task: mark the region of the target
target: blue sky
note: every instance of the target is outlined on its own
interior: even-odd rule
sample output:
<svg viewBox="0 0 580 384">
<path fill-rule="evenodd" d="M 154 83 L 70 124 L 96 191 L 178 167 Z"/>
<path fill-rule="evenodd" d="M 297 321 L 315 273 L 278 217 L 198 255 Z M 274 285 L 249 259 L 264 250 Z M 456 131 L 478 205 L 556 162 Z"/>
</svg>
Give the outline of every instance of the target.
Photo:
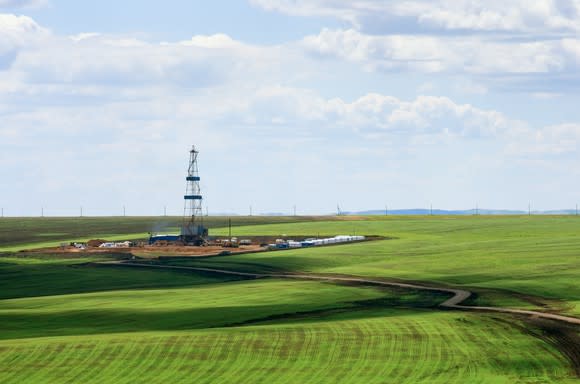
<svg viewBox="0 0 580 384">
<path fill-rule="evenodd" d="M 493 208 L 526 209 L 529 201 L 536 210 L 571 208 L 579 201 L 580 77 L 580 2 L 576 0 L 499 1 L 455 0 L 374 1 L 366 0 L 263 0 L 198 2 L 171 0 L 162 2 L 142 1 L 0 0 L 0 179 L 0 204 L 7 215 L 38 215 L 42 206 L 48 215 L 77 215 L 81 205 L 87 215 L 119 214 L 126 205 L 128 214 L 144 215 L 181 212 L 189 145 L 198 146 L 203 190 L 208 211 L 246 213 L 252 204 L 254 213 L 291 212 L 294 204 L 300 214 L 331 213 L 339 203 L 344 210 L 429 207 L 446 209 Z"/>
</svg>

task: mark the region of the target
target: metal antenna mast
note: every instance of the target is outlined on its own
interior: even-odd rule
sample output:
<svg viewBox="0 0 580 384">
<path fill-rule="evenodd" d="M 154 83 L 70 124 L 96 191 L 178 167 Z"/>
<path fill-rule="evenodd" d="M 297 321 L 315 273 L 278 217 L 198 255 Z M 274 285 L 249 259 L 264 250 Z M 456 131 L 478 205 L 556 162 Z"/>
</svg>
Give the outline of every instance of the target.
<svg viewBox="0 0 580 384">
<path fill-rule="evenodd" d="M 198 245 L 203 243 L 203 237 L 208 233 L 203 226 L 202 198 L 201 191 L 197 160 L 199 152 L 192 146 L 186 180 L 187 181 L 186 192 L 184 196 L 184 214 L 181 235 L 185 243 L 194 243 Z"/>
</svg>

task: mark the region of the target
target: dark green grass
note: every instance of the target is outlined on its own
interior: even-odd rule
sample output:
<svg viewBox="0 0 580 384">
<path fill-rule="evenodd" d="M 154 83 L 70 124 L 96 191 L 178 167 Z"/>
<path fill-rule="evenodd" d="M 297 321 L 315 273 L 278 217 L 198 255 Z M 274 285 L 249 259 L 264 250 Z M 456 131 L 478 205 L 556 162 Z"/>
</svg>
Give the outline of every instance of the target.
<svg viewBox="0 0 580 384">
<path fill-rule="evenodd" d="M 69 294 L 135 288 L 179 287 L 239 280 L 235 277 L 211 274 L 193 274 L 188 272 L 154 271 L 110 266 L 104 267 L 88 264 L 91 262 L 108 260 L 104 258 L 58 259 L 48 257 L 44 259 L 32 258 L 0 258 L 0 299 L 6 299 Z"/>
</svg>

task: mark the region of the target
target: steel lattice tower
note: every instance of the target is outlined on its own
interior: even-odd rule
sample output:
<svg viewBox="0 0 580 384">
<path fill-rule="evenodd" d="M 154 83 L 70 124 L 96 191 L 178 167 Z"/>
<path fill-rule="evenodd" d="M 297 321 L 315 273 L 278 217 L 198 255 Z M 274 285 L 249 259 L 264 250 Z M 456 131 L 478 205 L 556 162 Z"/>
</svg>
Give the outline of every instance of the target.
<svg viewBox="0 0 580 384">
<path fill-rule="evenodd" d="M 207 230 L 203 226 L 202 198 L 200 184 L 200 179 L 198 169 L 197 158 L 199 153 L 193 145 L 190 153 L 190 157 L 188 171 L 186 179 L 186 192 L 184 196 L 184 213 L 183 224 L 181 234 L 183 241 L 187 243 L 202 243 L 204 238 L 207 234 Z"/>
</svg>

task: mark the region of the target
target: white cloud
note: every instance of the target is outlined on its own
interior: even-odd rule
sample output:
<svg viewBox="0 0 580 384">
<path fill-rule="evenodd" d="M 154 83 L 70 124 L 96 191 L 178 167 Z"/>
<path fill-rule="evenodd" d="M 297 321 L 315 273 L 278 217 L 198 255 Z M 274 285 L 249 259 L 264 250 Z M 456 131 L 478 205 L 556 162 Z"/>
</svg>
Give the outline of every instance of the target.
<svg viewBox="0 0 580 384">
<path fill-rule="evenodd" d="M 251 0 L 253 4 L 270 11 L 275 11 L 300 16 L 318 16 L 333 17 L 347 21 L 358 29 L 375 28 L 392 28 L 397 29 L 397 24 L 393 20 L 405 20 L 404 25 L 451 31 L 458 30 L 488 31 L 545 32 L 568 31 L 580 31 L 580 3 L 576 0 L 513 0 L 508 2 L 497 0 L 405 0 L 401 1 L 387 0 Z"/>
<path fill-rule="evenodd" d="M 210 48 L 225 48 L 238 47 L 244 45 L 234 40 L 229 36 L 225 34 L 216 34 L 209 36 L 193 36 L 190 41 L 181 42 L 184 45 L 190 45 L 199 47 Z"/>
<path fill-rule="evenodd" d="M 453 60 L 453 53 L 444 46 L 443 42 L 435 38 L 429 37 L 399 36 L 375 36 L 365 35 L 353 29 L 347 30 L 335 30 L 323 29 L 320 34 L 313 36 L 308 36 L 303 39 L 303 45 L 307 51 L 324 56 L 338 57 L 342 59 L 358 62 L 366 64 L 369 70 L 378 69 L 382 70 L 405 68 L 419 70 L 427 72 L 435 72 L 443 70 L 446 63 Z"/>
<path fill-rule="evenodd" d="M 317 35 L 305 37 L 302 43 L 305 49 L 312 54 L 342 59 L 363 64 L 368 70 L 407 70 L 425 72 L 461 71 L 473 74 L 528 74 L 570 71 L 575 74 L 580 68 L 580 40 L 570 39 L 519 43 L 491 41 L 475 38 L 398 35 L 378 36 L 363 34 L 353 29 L 345 30 L 334 30 L 324 29 Z"/>
<path fill-rule="evenodd" d="M 280 135 L 282 125 L 290 128 L 290 134 L 305 133 L 321 139 L 326 135 L 341 136 L 381 137 L 388 140 L 392 139 L 403 140 L 418 135 L 429 135 L 443 137 L 452 136 L 460 138 L 486 137 L 490 138 L 509 137 L 519 128 L 525 127 L 524 123 L 506 117 L 497 111 L 480 109 L 467 104 L 459 104 L 446 97 L 420 96 L 410 101 L 402 100 L 393 96 L 370 93 L 350 102 L 337 98 L 326 99 L 311 91 L 300 89 L 276 87 L 259 89 L 225 117 L 225 124 L 243 123 L 248 126 L 278 127 L 273 131 L 275 135 Z"/>
<path fill-rule="evenodd" d="M 37 24 L 32 18 L 25 16 L 19 16 L 11 14 L 0 14 L 0 47 L 6 47 L 13 48 L 22 46 L 37 41 L 39 39 L 47 36 L 48 30 Z"/>
<path fill-rule="evenodd" d="M 452 30 L 457 29 L 467 29 L 487 31 L 559 31 L 563 30 L 580 31 L 580 3 L 574 0 L 537 0 L 533 1 L 521 0 L 507 2 L 496 0 L 479 1 L 469 0 L 452 1 L 444 0 L 433 2 L 425 2 L 415 9 L 412 15 L 417 17 L 419 23 L 430 25 Z"/>
<path fill-rule="evenodd" d="M 45 6 L 48 4 L 48 0 L 0 0 L 0 9 L 5 8 L 17 8 L 15 9 L 24 8 L 37 8 Z"/>
<path fill-rule="evenodd" d="M 160 83 L 189 88 L 204 87 L 222 83 L 226 79 L 247 77 L 252 73 L 261 73 L 266 79 L 269 73 L 277 70 L 277 63 L 284 59 L 278 50 L 283 48 L 254 46 L 237 41 L 224 34 L 207 35 L 197 35 L 186 41 L 152 43 L 129 36 L 117 36 L 98 33 L 82 33 L 71 36 L 59 36 L 40 26 L 31 17 L 0 13 L 0 71 L 10 69 L 10 73 L 4 73 L 5 79 L 3 86 L 15 87 L 15 78 L 23 84 L 49 85 L 53 84 L 61 87 L 68 84 L 107 86 L 118 86 L 125 84 L 155 85 Z"/>
<path fill-rule="evenodd" d="M 457 145 L 468 146 L 483 140 L 503 148 L 507 158 L 527 158 L 576 153 L 580 135 L 580 125 L 573 123 L 534 128 L 530 123 L 509 117 L 497 111 L 478 108 L 472 105 L 458 103 L 446 97 L 420 96 L 412 100 L 403 100 L 393 96 L 370 93 L 349 102 L 340 98 L 324 98 L 310 90 L 281 87 L 258 88 L 238 103 L 234 102 L 239 96 L 233 95 L 222 100 L 231 107 L 215 116 L 204 115 L 206 120 L 217 126 L 232 126 L 232 132 L 252 132 L 253 136 L 260 137 L 264 144 L 270 143 L 278 146 L 293 143 L 300 143 L 306 140 L 323 143 L 330 138 L 335 142 L 367 144 L 383 143 L 401 156 L 401 151 L 417 151 L 421 148 L 433 148 L 453 142 Z"/>
<path fill-rule="evenodd" d="M 31 18 L 24 16 L 18 16 L 10 14 L 0 14 L 0 71 L 4 70 L 10 67 L 16 59 L 20 50 L 24 47 L 37 45 L 49 35 L 48 31 L 40 26 Z"/>
<path fill-rule="evenodd" d="M 152 43 L 129 36 L 116 36 L 97 33 L 83 33 L 67 37 L 55 36 L 26 16 L 0 15 L 0 69 L 14 65 L 14 76 L 25 78 L 32 83 L 71 83 L 88 84 L 97 82 L 101 84 L 126 83 L 152 84 L 162 81 L 193 88 L 210 86 L 234 79 L 242 79 L 254 76 L 274 79 L 286 75 L 286 82 L 316 71 L 316 62 L 307 63 L 314 57 L 325 57 L 355 63 L 370 72 L 405 71 L 425 73 L 447 73 L 492 76 L 510 74 L 525 75 L 565 73 L 578 77 L 580 66 L 580 40 L 573 38 L 533 42 L 496 41 L 480 37 L 451 37 L 416 35 L 368 35 L 354 29 L 344 30 L 323 29 L 318 35 L 308 36 L 296 44 L 291 43 L 277 46 L 265 46 L 246 44 L 224 34 L 197 35 L 185 41 Z M 302 72 L 293 71 L 297 64 L 303 68 Z M 552 92 L 548 89 L 538 89 L 534 92 Z"/>
<path fill-rule="evenodd" d="M 557 155 L 576 154 L 578 150 L 578 143 L 580 143 L 580 124 L 574 123 L 563 124 L 547 126 L 530 132 L 526 135 L 518 138 L 519 140 L 511 142 L 506 148 L 506 152 L 511 155 L 519 157 L 528 157 L 533 156 L 545 157 L 545 155 Z"/>
<path fill-rule="evenodd" d="M 534 98 L 544 100 L 554 99 L 562 96 L 562 94 L 550 92 L 535 92 L 530 95 Z"/>
<path fill-rule="evenodd" d="M 118 86 L 125 84 L 143 85 L 168 84 L 189 88 L 196 88 L 217 85 L 228 79 L 248 77 L 250 73 L 262 73 L 265 78 L 278 67 L 276 65 L 282 58 L 275 47 L 263 47 L 246 45 L 223 34 L 208 36 L 194 36 L 188 41 L 152 43 L 130 37 L 114 36 L 92 33 L 84 33 L 69 37 L 53 36 L 44 36 L 43 44 L 29 45 L 18 42 L 21 37 L 14 27 L 14 33 L 4 34 L 7 47 L 19 47 L 19 54 L 12 58 L 13 75 L 21 77 L 29 84 L 92 84 Z M 32 27 L 36 26 L 31 19 L 25 18 Z"/>
</svg>

